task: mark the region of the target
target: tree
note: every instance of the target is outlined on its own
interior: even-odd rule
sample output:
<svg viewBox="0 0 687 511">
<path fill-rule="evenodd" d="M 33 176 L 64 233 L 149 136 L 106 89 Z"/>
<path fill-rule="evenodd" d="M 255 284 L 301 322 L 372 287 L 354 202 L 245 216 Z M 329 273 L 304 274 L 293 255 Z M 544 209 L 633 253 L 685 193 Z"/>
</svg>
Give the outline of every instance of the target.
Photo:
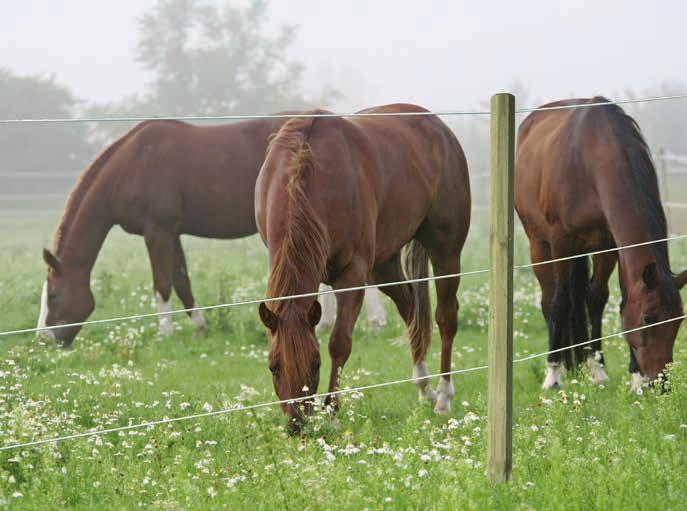
<svg viewBox="0 0 687 511">
<path fill-rule="evenodd" d="M 3 161 L 1 171 L 6 172 L 39 171 L 71 172 L 81 168 L 93 157 L 93 149 L 88 140 L 88 134 L 86 126 L 80 123 L 63 124 L 8 124 L 0 126 L 0 151 Z M 72 117 L 79 103 L 69 89 L 57 83 L 53 76 L 20 76 L 5 68 L 0 68 L 0 118 L 6 119 L 23 118 L 42 118 L 46 117 L 65 118 Z"/>
<path fill-rule="evenodd" d="M 158 0 L 154 8 L 139 20 L 139 38 L 135 59 L 153 76 L 144 95 L 127 98 L 124 102 L 97 106 L 91 113 L 124 114 L 142 116 L 226 115 L 252 113 L 267 113 L 280 110 L 304 108 L 308 105 L 326 103 L 336 95 L 330 90 L 323 92 L 322 97 L 310 101 L 302 95 L 303 64 L 286 56 L 286 52 L 293 41 L 296 29 L 292 26 L 282 26 L 274 36 L 264 34 L 268 3 L 263 0 L 253 0 L 246 8 L 227 4 L 218 5 L 204 0 Z"/>
</svg>

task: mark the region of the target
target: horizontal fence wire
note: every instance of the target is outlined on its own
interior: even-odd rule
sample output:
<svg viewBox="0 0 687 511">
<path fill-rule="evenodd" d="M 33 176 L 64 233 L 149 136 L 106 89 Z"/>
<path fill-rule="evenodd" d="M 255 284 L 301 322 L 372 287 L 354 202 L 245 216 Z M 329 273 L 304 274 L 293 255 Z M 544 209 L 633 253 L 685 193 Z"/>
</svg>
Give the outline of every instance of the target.
<svg viewBox="0 0 687 511">
<path fill-rule="evenodd" d="M 240 120 L 275 119 L 306 118 L 357 117 L 383 117 L 448 116 L 475 116 L 490 115 L 490 111 L 486 110 L 471 111 L 467 110 L 440 110 L 438 111 L 404 112 L 361 112 L 339 113 L 305 113 L 273 114 L 224 115 L 204 116 L 200 115 L 192 116 L 160 116 L 100 117 L 54 118 L 24 118 L 0 119 L 0 124 L 72 123 L 95 122 L 140 122 L 148 120 L 210 121 L 219 120 L 233 121 Z M 565 105 L 550 107 L 541 107 L 517 109 L 514 113 L 529 113 L 539 111 L 560 110 L 608 105 L 618 105 L 673 100 L 687 98 L 687 93 L 658 96 L 623 100 L 598 102 L 578 105 Z"/>
<path fill-rule="evenodd" d="M 305 397 L 273 401 L 249 405 L 238 405 L 218 410 L 183 416 L 149 421 L 130 425 L 84 432 L 21 443 L 12 444 L 0 447 L 0 452 L 11 450 L 37 446 L 88 437 L 92 437 L 142 428 L 151 428 L 155 426 L 196 419 L 224 415 L 231 413 L 275 406 L 285 404 L 290 405 L 305 401 L 324 398 L 413 382 L 433 378 L 449 376 L 479 371 L 487 369 L 487 364 L 473 367 L 446 372 L 432 374 L 421 378 L 414 377 L 391 381 L 371 384 L 352 388 L 346 388 L 334 391 L 315 394 Z M 561 352 L 590 344 L 684 319 L 687 315 L 682 315 L 665 320 L 592 339 L 561 348 L 514 359 L 513 363 L 519 363 Z"/>
<path fill-rule="evenodd" d="M 0 337 L 27 333 L 40 332 L 56 329 L 124 321 L 130 321 L 154 317 L 197 311 L 202 311 L 263 303 L 267 303 L 302 298 L 315 297 L 327 294 L 337 294 L 347 292 L 364 290 L 374 288 L 381 288 L 404 284 L 426 282 L 451 278 L 489 273 L 489 269 L 481 269 L 472 271 L 410 279 L 378 284 L 368 284 L 346 288 L 325 290 L 278 297 L 268 297 L 249 300 L 212 305 L 178 309 L 171 311 L 147 313 L 56 325 L 22 329 L 0 332 Z M 514 266 L 514 269 L 524 269 L 551 263 L 623 250 L 663 242 L 671 241 L 686 238 L 687 234 L 670 237 L 635 244 L 612 248 L 544 261 Z"/>
</svg>

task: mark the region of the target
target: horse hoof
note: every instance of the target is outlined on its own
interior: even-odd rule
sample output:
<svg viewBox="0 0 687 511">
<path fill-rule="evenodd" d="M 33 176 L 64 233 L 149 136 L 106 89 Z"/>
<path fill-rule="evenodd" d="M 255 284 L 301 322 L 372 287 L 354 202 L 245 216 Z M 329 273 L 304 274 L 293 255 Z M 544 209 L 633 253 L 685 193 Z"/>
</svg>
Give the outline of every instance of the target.
<svg viewBox="0 0 687 511">
<path fill-rule="evenodd" d="M 437 399 L 435 407 L 434 406 L 434 411 L 436 415 L 448 415 L 451 410 L 451 402 L 449 397 L 444 395 L 440 394 Z"/>
<path fill-rule="evenodd" d="M 418 398 L 421 403 L 428 402 L 435 406 L 437 399 L 437 395 L 435 391 L 428 385 L 425 389 L 420 389 L 418 392 Z"/>
<path fill-rule="evenodd" d="M 562 368 L 560 364 L 555 362 L 553 363 L 547 363 L 546 373 L 544 381 L 542 385 L 542 390 L 557 389 L 562 387 Z"/>
</svg>

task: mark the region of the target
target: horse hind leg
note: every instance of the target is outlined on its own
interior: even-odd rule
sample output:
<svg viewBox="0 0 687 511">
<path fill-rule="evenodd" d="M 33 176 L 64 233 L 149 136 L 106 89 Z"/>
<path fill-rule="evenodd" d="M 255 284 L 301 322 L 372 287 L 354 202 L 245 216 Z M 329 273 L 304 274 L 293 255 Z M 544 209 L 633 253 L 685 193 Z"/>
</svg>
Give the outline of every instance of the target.
<svg viewBox="0 0 687 511">
<path fill-rule="evenodd" d="M 457 295 L 460 279 L 456 277 L 436 280 L 435 285 L 437 297 L 437 302 L 435 314 L 435 319 L 439 329 L 441 340 L 441 365 L 440 369 L 442 374 L 437 390 L 437 396 L 435 408 L 435 414 L 449 414 L 451 407 L 451 402 L 455 393 L 451 374 L 451 359 L 453 343 L 458 329 L 458 314 L 459 306 Z M 437 254 L 430 252 L 430 256 L 435 275 L 445 275 L 456 274 L 460 272 L 460 259 L 455 253 Z"/>
<path fill-rule="evenodd" d="M 533 270 L 542 290 L 541 307 L 542 311 L 548 330 L 549 351 L 557 349 L 558 345 L 554 343 L 553 330 L 553 310 L 555 289 L 555 285 L 552 264 L 534 265 Z M 544 380 L 542 384 L 542 390 L 557 388 L 562 386 L 562 374 L 561 355 L 559 354 L 549 354 L 547 357 L 546 370 Z M 552 259 L 549 245 L 546 243 L 533 240 L 530 243 L 531 261 L 534 264 Z"/>
<path fill-rule="evenodd" d="M 173 276 L 173 285 L 176 292 L 186 309 L 191 309 L 195 307 L 195 301 L 193 295 L 184 252 L 179 236 L 176 236 L 174 246 L 175 244 L 174 252 L 175 256 Z M 194 310 L 187 313 L 191 322 L 197 330 L 206 330 L 206 323 L 202 310 Z"/>
<path fill-rule="evenodd" d="M 609 290 L 608 281 L 616 263 L 615 255 L 610 254 L 598 254 L 593 257 L 594 270 L 587 299 L 587 306 L 590 318 L 592 339 L 599 339 L 602 335 L 602 321 L 603 313 L 609 297 Z M 596 340 L 591 343 L 591 352 L 587 360 L 591 378 L 593 383 L 602 383 L 609 380 L 609 378 L 604 368 L 605 364 L 602 349 L 602 340 Z"/>
<path fill-rule="evenodd" d="M 413 295 L 411 286 L 407 284 L 400 284 L 392 286 L 385 286 L 378 289 L 391 298 L 407 327 L 411 325 L 413 310 Z M 413 379 L 418 388 L 418 397 L 421 402 L 428 401 L 436 404 L 436 394 L 432 388 L 428 377 L 430 373 L 427 367 L 424 356 L 418 357 L 416 352 L 413 352 Z M 371 280 L 376 284 L 381 284 L 406 280 L 401 266 L 400 253 L 389 260 L 374 267 Z"/>
</svg>

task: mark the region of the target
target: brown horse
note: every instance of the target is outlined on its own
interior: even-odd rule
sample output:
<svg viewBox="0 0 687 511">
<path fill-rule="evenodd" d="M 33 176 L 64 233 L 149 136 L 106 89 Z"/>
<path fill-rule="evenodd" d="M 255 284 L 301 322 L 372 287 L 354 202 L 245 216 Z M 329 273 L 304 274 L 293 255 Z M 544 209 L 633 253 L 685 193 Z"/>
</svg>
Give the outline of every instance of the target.
<svg viewBox="0 0 687 511">
<path fill-rule="evenodd" d="M 650 151 L 635 121 L 616 104 L 534 112 L 520 126 L 516 163 L 515 192 L 516 209 L 530 241 L 531 258 L 533 263 L 600 250 L 666 238 L 667 228 Z M 588 258 L 584 257 L 533 267 L 542 290 L 542 310 L 548 326 L 550 350 L 560 349 L 589 339 L 588 316 L 591 321 L 592 340 L 601 337 L 602 314 L 609 295 L 608 280 L 618 260 L 622 295 L 621 314 L 623 331 L 681 316 L 683 311 L 679 290 L 687 280 L 687 271 L 675 277 L 670 270 L 667 242 L 661 242 L 594 256 L 591 283 L 588 274 Z M 630 368 L 634 389 L 646 378 L 654 379 L 672 359 L 672 348 L 681 321 L 674 321 L 625 335 L 630 347 Z M 585 350 L 593 381 L 600 382 L 608 378 L 604 370 L 601 342 L 596 341 L 587 350 L 580 348 L 549 354 L 543 389 L 561 386 L 561 360 L 570 368 L 582 359 Z M 603 97 L 573 99 L 543 105 L 549 107 L 607 102 Z"/>
<path fill-rule="evenodd" d="M 202 237 L 232 239 L 257 233 L 254 211 L 254 187 L 266 150 L 269 135 L 277 131 L 287 119 L 279 118 L 271 120 L 254 120 L 224 125 L 202 127 L 176 121 L 148 121 L 138 125 L 108 147 L 84 172 L 71 193 L 56 235 L 54 254 L 44 249 L 43 256 L 49 268 L 42 294 L 38 328 L 84 321 L 92 312 L 95 302 L 90 287 L 90 273 L 106 236 L 112 226 L 120 224 L 128 233 L 143 234 L 151 262 L 158 313 L 171 311 L 171 292 L 173 287 L 186 309 L 195 306 L 180 235 L 188 234 Z M 80 328 L 76 326 L 44 330 L 65 345 L 70 345 Z M 160 317 L 160 333 L 167 334 L 173 330 L 171 316 L 163 313 Z M 188 316 L 198 329 L 204 328 L 205 322 L 201 311 L 191 311 Z M 376 293 L 368 301 L 368 307 L 383 311 Z M 367 315 L 382 323 L 385 319 L 377 313 Z"/>
<path fill-rule="evenodd" d="M 464 154 L 454 135 L 438 117 L 418 116 L 294 119 L 285 124 L 271 142 L 256 185 L 256 215 L 259 232 L 269 251 L 270 267 L 267 296 L 274 297 L 316 291 L 321 281 L 339 289 L 363 285 L 366 281 L 378 284 L 428 275 L 428 258 L 437 275 L 459 273 L 460 255 L 470 224 L 470 195 L 467 166 Z M 320 356 L 315 331 L 321 312 L 320 303 L 312 297 L 261 304 L 258 311 L 270 338 L 269 365 L 279 399 L 304 398 L 316 392 L 319 380 Z M 416 381 L 421 398 L 436 400 L 435 412 L 448 412 L 454 392 L 450 376 L 442 377 L 435 395 L 429 384 L 425 357 L 431 336 L 430 307 L 427 282 L 379 288 L 394 301 L 408 328 Z M 363 299 L 363 291 L 337 293 L 337 318 L 328 344 L 332 363 L 329 391 L 337 389 L 339 373 L 351 353 L 352 333 Z M 457 277 L 435 281 L 438 299 L 436 314 L 442 341 L 441 372 L 450 372 L 452 342 L 457 330 Z M 399 104 L 373 108 L 362 112 L 426 112 L 418 106 Z M 289 427 L 293 433 L 300 429 L 302 413 L 299 407 L 289 403 L 282 408 L 290 416 Z"/>
</svg>

